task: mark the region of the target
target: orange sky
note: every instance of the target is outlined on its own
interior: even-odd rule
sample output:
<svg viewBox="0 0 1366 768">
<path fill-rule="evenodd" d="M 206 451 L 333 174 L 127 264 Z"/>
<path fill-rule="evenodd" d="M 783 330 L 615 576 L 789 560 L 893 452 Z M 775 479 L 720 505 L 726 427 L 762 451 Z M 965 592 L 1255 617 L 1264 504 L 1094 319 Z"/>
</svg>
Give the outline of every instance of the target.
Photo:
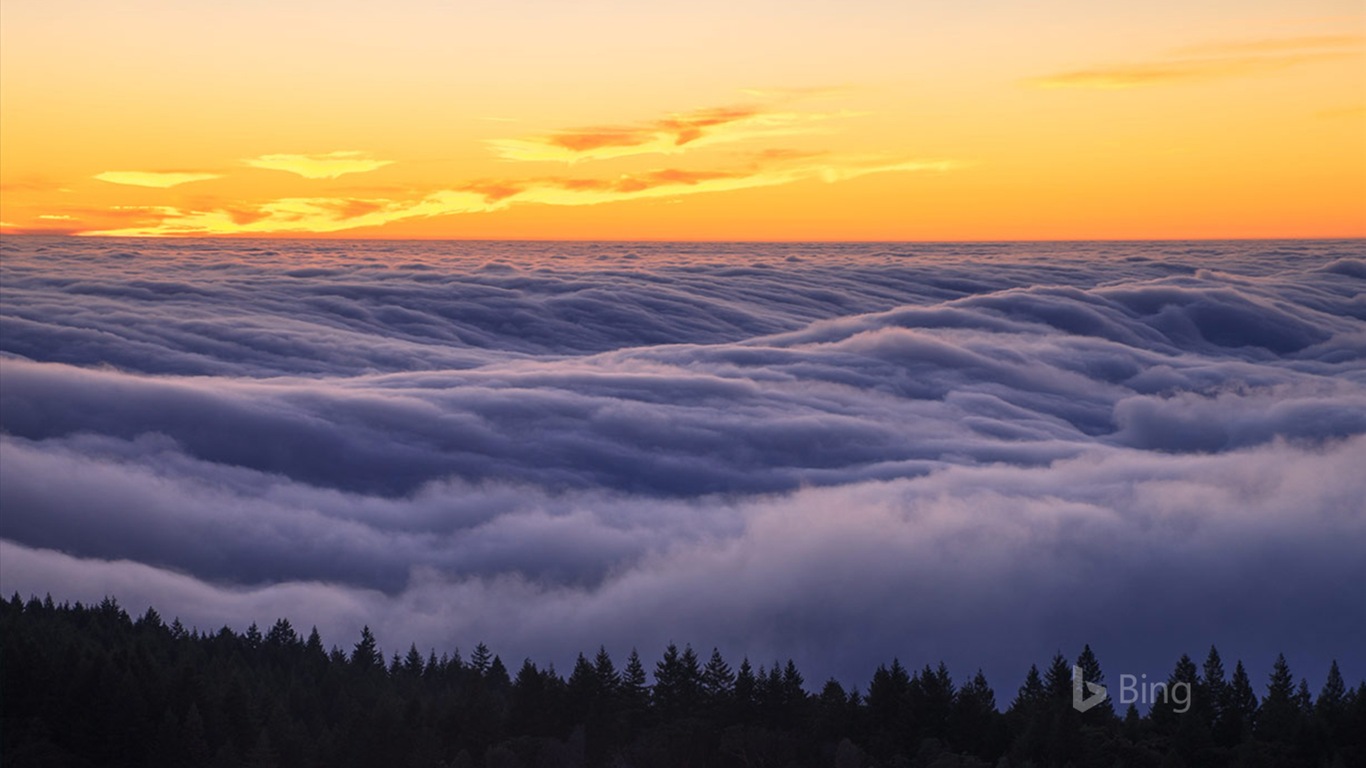
<svg viewBox="0 0 1366 768">
<path fill-rule="evenodd" d="M 1218 0 L 1121 4 L 1048 0 L 1026 3 L 784 0 L 673 3 L 391 0 L 386 3 L 7 0 L 0 7 L 0 221 L 5 232 L 71 232 L 87 234 L 600 239 L 925 240 L 1366 236 L 1366 18 L 1359 0 Z"/>
</svg>

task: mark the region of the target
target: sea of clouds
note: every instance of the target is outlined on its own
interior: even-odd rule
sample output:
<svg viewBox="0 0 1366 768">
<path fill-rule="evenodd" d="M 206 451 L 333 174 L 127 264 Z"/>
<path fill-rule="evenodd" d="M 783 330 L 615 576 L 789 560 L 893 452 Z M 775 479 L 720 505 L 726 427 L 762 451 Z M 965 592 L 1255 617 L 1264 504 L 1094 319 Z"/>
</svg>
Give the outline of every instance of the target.
<svg viewBox="0 0 1366 768">
<path fill-rule="evenodd" d="M 814 684 L 830 674 L 859 685 L 893 655 L 913 666 L 945 660 L 960 677 L 982 667 L 1006 702 L 1029 664 L 1092 644 L 1107 671 L 1165 676 L 1181 653 L 1203 654 L 1211 642 L 1258 673 L 1282 650 L 1297 673 L 1318 681 L 1334 657 L 1351 680 L 1366 677 L 1366 252 L 1362 241 L 927 245 L 796 245 L 76 240 L 9 237 L 0 249 L 0 590 L 90 602 L 114 594 L 134 614 L 149 606 L 205 630 L 288 619 L 348 648 L 368 623 L 386 651 L 467 649 L 484 640 L 513 665 L 526 656 L 567 669 L 576 652 L 604 645 L 620 660 L 634 645 L 650 661 L 671 641 L 762 663 L 793 657 Z"/>
</svg>

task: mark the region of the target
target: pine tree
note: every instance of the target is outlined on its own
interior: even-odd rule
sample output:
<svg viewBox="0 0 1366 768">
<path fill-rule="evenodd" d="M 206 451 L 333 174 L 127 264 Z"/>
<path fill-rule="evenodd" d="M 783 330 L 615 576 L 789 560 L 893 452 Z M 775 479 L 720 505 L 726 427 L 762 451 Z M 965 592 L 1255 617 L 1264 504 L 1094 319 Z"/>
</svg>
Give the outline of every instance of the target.
<svg viewBox="0 0 1366 768">
<path fill-rule="evenodd" d="M 733 690 L 733 698 L 736 710 L 737 718 L 741 723 L 747 723 L 753 720 L 756 712 L 758 691 L 757 681 L 748 658 L 744 657 L 737 670 Z"/>
<path fill-rule="evenodd" d="M 266 644 L 275 649 L 282 649 L 295 646 L 298 642 L 297 634 L 288 620 L 280 617 L 267 633 L 265 639 Z"/>
<path fill-rule="evenodd" d="M 622 672 L 618 700 L 620 726 L 625 732 L 634 733 L 641 729 L 648 719 L 651 693 L 647 680 L 647 674 L 636 648 L 632 648 Z"/>
<path fill-rule="evenodd" d="M 1229 747 L 1250 740 L 1255 729 L 1260 707 L 1248 675 L 1241 661 L 1238 661 L 1226 692 L 1226 697 L 1222 707 L 1223 723 L 1219 737 L 1219 744 Z"/>
<path fill-rule="evenodd" d="M 782 685 L 783 697 L 786 702 L 800 702 L 806 698 L 806 692 L 804 686 L 804 680 L 793 660 L 789 658 L 784 665 L 782 679 Z"/>
<path fill-rule="evenodd" d="M 411 678 L 418 678 L 422 676 L 425 669 L 424 659 L 416 647 L 415 643 L 411 643 L 410 648 L 403 661 L 401 668 L 403 673 Z"/>
<path fill-rule="evenodd" d="M 351 665 L 358 670 L 372 670 L 380 668 L 383 662 L 376 640 L 367 624 L 362 630 L 361 639 L 356 644 L 350 658 Z"/>
<path fill-rule="evenodd" d="M 304 650 L 307 657 L 315 660 L 320 661 L 326 658 L 326 653 L 320 635 L 316 626 L 313 626 L 306 641 Z"/>
<path fill-rule="evenodd" d="M 701 696 L 701 671 L 696 654 L 689 645 L 681 653 L 675 644 L 670 643 L 660 661 L 656 664 L 653 694 L 656 705 L 666 720 L 694 715 Z"/>
<path fill-rule="evenodd" d="M 1203 666 L 1196 700 L 1201 706 L 1201 712 L 1207 717 L 1209 726 L 1216 739 L 1220 741 L 1224 728 L 1225 710 L 1228 698 L 1227 685 L 1223 664 L 1216 647 L 1212 645 Z"/>
<path fill-rule="evenodd" d="M 946 666 L 941 662 L 936 669 L 926 665 L 912 681 L 908 691 L 910 715 L 917 732 L 916 742 L 927 737 L 942 741 L 948 739 L 948 725 L 952 710 L 956 689 Z"/>
<path fill-rule="evenodd" d="M 583 713 L 599 705 L 603 697 L 601 688 L 596 670 L 583 654 L 579 652 L 567 682 L 571 710 L 577 713 Z"/>
<path fill-rule="evenodd" d="M 1081 670 L 1084 682 L 1104 686 L 1105 682 L 1104 674 L 1097 658 L 1087 643 L 1077 658 L 1076 666 Z M 1092 725 L 1106 725 L 1116 718 L 1111 699 L 1107 698 L 1081 714 L 1082 722 Z M 1083 691 L 1089 696 L 1089 689 L 1083 687 Z"/>
<path fill-rule="evenodd" d="M 1313 711 L 1314 732 L 1321 743 L 1334 744 L 1344 743 L 1346 719 L 1350 696 L 1340 672 L 1337 662 L 1333 660 L 1323 686 L 1315 703 Z"/>
<path fill-rule="evenodd" d="M 1338 666 L 1336 658 L 1332 662 L 1324 684 L 1317 699 L 1316 706 L 1317 710 L 1336 712 L 1341 709 L 1347 694 L 1346 687 Z"/>
<path fill-rule="evenodd" d="M 252 622 L 248 628 L 244 638 L 246 647 L 253 652 L 257 650 L 263 645 L 263 637 L 256 623 Z"/>
<path fill-rule="evenodd" d="M 980 668 L 973 677 L 959 688 L 954 699 L 949 728 L 949 744 L 957 751 L 971 751 L 987 760 L 999 757 L 998 715 L 994 693 Z"/>
<path fill-rule="evenodd" d="M 498 692 L 505 692 L 509 690 L 511 686 L 511 682 L 508 671 L 498 655 L 494 655 L 492 660 L 489 664 L 487 674 L 485 680 L 490 690 Z"/>
<path fill-rule="evenodd" d="M 724 660 L 718 649 L 714 647 L 711 655 L 702 672 L 702 691 L 708 706 L 714 708 L 722 707 L 728 703 L 734 692 L 735 676 L 730 667 Z"/>
<path fill-rule="evenodd" d="M 1262 703 L 1260 715 L 1256 727 L 1256 735 L 1264 741 L 1287 744 L 1293 740 L 1300 712 L 1293 677 L 1283 654 L 1278 654 L 1267 687 L 1267 694 Z"/>
<path fill-rule="evenodd" d="M 616 694 L 620 686 L 621 681 L 610 656 L 604 646 L 600 646 L 594 660 L 594 670 L 600 690 L 609 697 Z"/>
<path fill-rule="evenodd" d="M 1191 756 L 1201 762 L 1208 762 L 1210 751 L 1214 745 L 1214 737 L 1210 727 L 1210 716 L 1200 708 L 1205 705 L 1199 699 L 1200 679 L 1197 667 L 1189 655 L 1183 654 L 1166 682 L 1166 687 L 1153 704 L 1150 717 L 1157 731 L 1168 739 L 1173 750 L 1178 754 Z"/>
<path fill-rule="evenodd" d="M 511 685 L 511 704 L 510 719 L 523 732 L 532 736 L 542 737 L 554 735 L 557 730 L 547 678 L 528 657 L 524 662 Z M 586 708 L 585 703 L 574 702 L 573 711 L 577 718 Z"/>
<path fill-rule="evenodd" d="M 1297 710 L 1303 715 L 1308 715 L 1312 714 L 1313 706 L 1313 701 L 1308 682 L 1302 677 L 1295 695 L 1295 701 Z"/>
<path fill-rule="evenodd" d="M 159 614 L 155 610 L 154 608 L 149 606 L 145 614 L 139 618 L 135 625 L 138 629 L 151 630 L 160 630 L 164 629 L 164 625 Z"/>
<path fill-rule="evenodd" d="M 1054 708 L 1061 709 L 1061 704 L 1065 703 L 1070 708 L 1072 692 L 1072 677 L 1071 666 L 1066 657 L 1056 652 L 1044 674 L 1044 686 L 1047 696 Z"/>
<path fill-rule="evenodd" d="M 1036 665 L 1032 664 L 1007 714 L 1011 738 L 1011 762 L 1031 761 L 1037 763 L 1045 761 L 1051 725 L 1049 692 Z"/>
<path fill-rule="evenodd" d="M 476 645 L 471 657 L 470 667 L 478 676 L 483 677 L 488 673 L 491 664 L 492 654 L 489 648 L 482 641 Z"/>
<path fill-rule="evenodd" d="M 628 707 L 643 710 L 647 706 L 651 694 L 643 664 L 636 649 L 632 648 L 622 675 L 621 682 L 622 694 Z"/>
</svg>

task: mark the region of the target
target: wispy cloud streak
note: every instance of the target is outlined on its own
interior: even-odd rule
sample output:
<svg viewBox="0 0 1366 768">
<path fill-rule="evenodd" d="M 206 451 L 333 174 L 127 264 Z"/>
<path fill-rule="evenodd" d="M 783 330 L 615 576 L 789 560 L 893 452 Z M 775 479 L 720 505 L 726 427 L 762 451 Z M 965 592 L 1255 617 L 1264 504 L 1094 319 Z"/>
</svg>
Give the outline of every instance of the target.
<svg viewBox="0 0 1366 768">
<path fill-rule="evenodd" d="M 305 232 L 323 233 L 378 226 L 407 219 L 491 212 L 516 204 L 585 206 L 644 199 L 675 197 L 781 185 L 816 179 L 834 183 L 877 173 L 944 172 L 959 166 L 955 161 L 940 159 L 917 160 L 868 157 L 833 157 L 788 159 L 780 155 L 759 155 L 753 163 L 739 168 L 720 170 L 663 169 L 605 179 L 556 176 L 527 179 L 484 180 L 434 192 L 415 200 L 365 200 L 341 198 L 286 198 L 249 208 L 176 211 L 153 224 L 84 233 L 102 236 L 147 236 Z"/>
<path fill-rule="evenodd" d="M 221 174 L 197 172 L 163 171 L 109 171 L 97 174 L 93 177 L 98 180 L 116 184 L 156 188 L 170 188 L 184 184 L 221 178 Z"/>
<path fill-rule="evenodd" d="M 759 106 L 737 106 L 705 109 L 671 115 L 655 121 L 629 125 L 592 127 L 553 132 L 538 136 L 489 140 L 489 144 L 500 158 L 522 161 L 557 161 L 570 162 L 607 159 L 650 154 L 676 154 L 686 150 L 721 144 L 788 136 L 817 130 L 820 123 L 841 117 L 848 117 L 853 113 L 821 113 L 775 112 Z"/>
<path fill-rule="evenodd" d="M 333 179 L 349 174 L 369 172 L 392 164 L 393 161 L 375 159 L 367 153 L 356 151 L 339 151 L 325 154 L 269 154 L 243 161 L 249 166 L 260 169 L 284 171 L 295 174 L 307 179 Z"/>
<path fill-rule="evenodd" d="M 1366 37 L 1345 35 L 1341 36 L 1321 36 L 1215 43 L 1178 49 L 1174 55 L 1150 61 L 1101 66 L 1066 71 L 1029 79 L 1025 84 L 1042 88 L 1123 89 L 1172 83 L 1189 82 L 1255 75 L 1362 53 Z"/>
</svg>

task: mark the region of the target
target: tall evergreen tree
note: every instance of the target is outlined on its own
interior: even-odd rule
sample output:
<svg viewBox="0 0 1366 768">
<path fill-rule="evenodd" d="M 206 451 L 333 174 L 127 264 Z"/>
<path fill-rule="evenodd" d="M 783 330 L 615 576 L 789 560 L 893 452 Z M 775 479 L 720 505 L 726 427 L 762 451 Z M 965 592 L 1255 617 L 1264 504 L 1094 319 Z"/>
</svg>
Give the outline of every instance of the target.
<svg viewBox="0 0 1366 768">
<path fill-rule="evenodd" d="M 363 627 L 361 638 L 356 644 L 350 658 L 352 666 L 359 670 L 373 670 L 381 668 L 382 660 L 375 638 L 368 625 Z"/>
<path fill-rule="evenodd" d="M 1036 665 L 1031 665 L 1007 713 L 1011 744 L 1011 762 L 1045 762 L 1049 741 L 1051 720 L 1050 716 L 1051 700 L 1048 689 Z"/>
<path fill-rule="evenodd" d="M 1289 744 L 1294 739 L 1300 713 L 1293 676 L 1283 654 L 1279 654 L 1274 664 L 1267 687 L 1267 694 L 1262 702 L 1260 715 L 1256 727 L 1256 735 L 1264 741 Z"/>
<path fill-rule="evenodd" d="M 266 644 L 275 649 L 286 649 L 295 646 L 298 642 L 298 636 L 288 620 L 280 617 L 267 633 L 265 639 Z"/>
<path fill-rule="evenodd" d="M 1055 707 L 1059 708 L 1060 703 L 1065 702 L 1070 707 L 1072 692 L 1072 675 L 1071 666 L 1065 656 L 1059 652 L 1055 654 L 1044 674 L 1044 687 L 1050 701 Z"/>
<path fill-rule="evenodd" d="M 476 646 L 471 656 L 470 667 L 479 677 L 483 677 L 487 675 L 492 661 L 492 652 L 485 643 L 479 642 Z"/>
<path fill-rule="evenodd" d="M 1228 687 L 1222 709 L 1222 724 L 1218 742 L 1229 747 L 1251 740 L 1260 710 L 1260 706 L 1245 668 L 1240 660 L 1235 663 L 1235 668 Z"/>
<path fill-rule="evenodd" d="M 994 693 L 980 668 L 973 677 L 959 688 L 955 697 L 949 727 L 949 742 L 955 751 L 974 751 L 979 757 L 995 761 L 1000 755 L 999 715 Z"/>
<path fill-rule="evenodd" d="M 621 682 L 620 677 L 609 654 L 604 646 L 600 646 L 594 660 L 594 671 L 600 690 L 607 696 L 613 696 L 617 693 Z"/>
<path fill-rule="evenodd" d="M 1316 708 L 1320 710 L 1336 712 L 1341 709 L 1348 693 L 1336 659 L 1333 659 L 1331 665 L 1316 703 Z"/>
<path fill-rule="evenodd" d="M 632 648 L 621 678 L 621 694 L 624 708 L 628 711 L 642 715 L 651 700 L 651 693 L 643 664 L 636 649 Z"/>
<path fill-rule="evenodd" d="M 1076 665 L 1081 671 L 1084 682 L 1105 686 L 1105 678 L 1100 664 L 1090 645 L 1086 644 L 1077 659 Z M 1107 698 L 1094 706 L 1080 716 L 1085 724 L 1104 726 L 1115 718 L 1115 712 L 1111 699 Z M 1089 689 L 1083 689 L 1089 696 Z"/>
<path fill-rule="evenodd" d="M 1183 654 L 1175 666 L 1162 691 L 1155 695 L 1150 717 L 1158 733 L 1162 734 L 1179 754 L 1198 756 L 1201 762 L 1208 762 L 1210 753 L 1214 745 L 1214 737 L 1210 727 L 1210 717 L 1201 709 L 1206 705 L 1199 700 L 1201 681 L 1197 667 L 1189 655 Z"/>
<path fill-rule="evenodd" d="M 305 643 L 304 651 L 306 657 L 316 662 L 320 662 L 326 659 L 326 652 L 319 633 L 317 627 L 313 626 Z"/>
<path fill-rule="evenodd" d="M 1337 661 L 1333 660 L 1323 685 L 1315 703 L 1313 711 L 1314 732 L 1318 742 L 1328 744 L 1341 744 L 1346 742 L 1348 721 L 1347 716 L 1350 700 L 1350 696 L 1340 672 Z M 1366 718 L 1358 726 L 1366 729 Z"/>
<path fill-rule="evenodd" d="M 735 675 L 720 653 L 718 649 L 714 647 L 710 657 L 703 670 L 701 679 L 703 695 L 708 706 L 718 710 L 725 707 L 729 702 L 734 692 Z"/>
<path fill-rule="evenodd" d="M 956 689 L 946 665 L 941 662 L 935 669 L 927 665 L 913 679 L 908 691 L 910 715 L 917 739 L 933 738 L 941 742 L 946 741 L 950 735 L 948 726 L 956 693 Z"/>
<path fill-rule="evenodd" d="M 581 651 L 577 656 L 569 677 L 567 683 L 570 693 L 575 696 L 578 702 L 586 706 L 599 697 L 599 685 L 598 678 L 595 668 Z"/>
<path fill-rule="evenodd" d="M 1229 696 L 1223 663 L 1216 647 L 1212 645 L 1204 662 L 1197 691 L 1197 701 L 1201 706 L 1200 711 L 1207 720 L 1207 724 L 1216 741 L 1221 741 L 1226 717 L 1225 712 Z"/>
<path fill-rule="evenodd" d="M 745 656 L 737 670 L 733 690 L 733 699 L 735 704 L 737 719 L 742 723 L 747 723 L 753 721 L 757 704 L 758 684 L 749 660 Z"/>
<path fill-rule="evenodd" d="M 422 656 L 416 647 L 415 643 L 412 643 L 408 652 L 406 655 L 402 664 L 402 670 L 404 674 L 412 678 L 421 678 L 425 670 L 425 664 Z"/>
<path fill-rule="evenodd" d="M 695 652 L 688 645 L 681 653 L 675 644 L 669 643 L 660 661 L 656 664 L 653 694 L 654 700 L 662 715 L 669 719 L 695 715 L 700 702 L 702 685 L 701 670 Z"/>
</svg>

